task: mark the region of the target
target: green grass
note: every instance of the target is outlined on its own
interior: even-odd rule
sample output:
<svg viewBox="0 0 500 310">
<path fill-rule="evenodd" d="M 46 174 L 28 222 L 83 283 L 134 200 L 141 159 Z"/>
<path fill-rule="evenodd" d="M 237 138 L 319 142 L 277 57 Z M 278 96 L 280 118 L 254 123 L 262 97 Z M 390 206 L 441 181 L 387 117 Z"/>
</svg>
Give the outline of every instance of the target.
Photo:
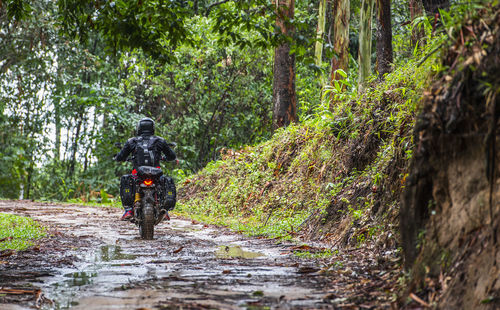
<svg viewBox="0 0 500 310">
<path fill-rule="evenodd" d="M 333 251 L 329 249 L 322 249 L 320 250 L 315 252 L 307 251 L 294 251 L 294 255 L 300 258 L 309 259 L 321 259 L 330 258 L 338 254 L 338 250 Z"/>
<path fill-rule="evenodd" d="M 10 249 L 17 250 L 24 250 L 35 245 L 34 241 L 40 239 L 46 235 L 45 229 L 40 224 L 29 218 L 10 214 L 0 213 L 0 250 Z"/>
<path fill-rule="evenodd" d="M 121 201 L 116 200 L 112 199 L 108 199 L 107 202 L 85 201 L 82 200 L 78 198 L 73 198 L 75 199 L 68 199 L 67 201 L 63 202 L 62 203 L 62 204 L 73 205 L 77 205 L 95 207 L 105 207 L 122 208 L 122 206 Z"/>
<path fill-rule="evenodd" d="M 295 228 L 299 226 L 307 217 L 309 213 L 303 212 L 292 212 L 289 210 L 275 211 L 278 216 L 271 216 L 261 210 L 256 210 L 250 215 L 246 215 L 229 212 L 224 204 L 221 204 L 209 198 L 202 200 L 198 200 L 192 201 L 188 204 L 178 202 L 174 211 L 174 214 L 190 218 L 204 223 L 229 227 L 231 230 L 251 236 L 264 236 L 270 238 L 278 238 L 286 240 L 292 239 Z M 268 220 L 261 220 L 264 218 Z"/>
</svg>

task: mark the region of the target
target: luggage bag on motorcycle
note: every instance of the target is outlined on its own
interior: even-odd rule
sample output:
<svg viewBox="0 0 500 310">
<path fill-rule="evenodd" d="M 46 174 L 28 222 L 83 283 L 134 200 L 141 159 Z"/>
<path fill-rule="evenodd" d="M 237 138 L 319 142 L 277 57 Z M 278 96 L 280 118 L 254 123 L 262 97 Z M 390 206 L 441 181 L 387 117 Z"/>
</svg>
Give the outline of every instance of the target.
<svg viewBox="0 0 500 310">
<path fill-rule="evenodd" d="M 163 206 L 169 211 L 174 209 L 176 202 L 176 190 L 175 186 L 174 181 L 171 177 L 167 177 L 163 176 L 162 179 L 164 194 L 164 201 Z"/>
<path fill-rule="evenodd" d="M 134 187 L 135 183 L 133 179 L 133 176 L 129 174 L 130 175 L 124 175 L 121 177 L 120 188 L 120 194 L 122 202 L 122 204 L 125 208 L 125 206 L 129 207 L 133 206 L 135 193 L 135 189 Z"/>
</svg>

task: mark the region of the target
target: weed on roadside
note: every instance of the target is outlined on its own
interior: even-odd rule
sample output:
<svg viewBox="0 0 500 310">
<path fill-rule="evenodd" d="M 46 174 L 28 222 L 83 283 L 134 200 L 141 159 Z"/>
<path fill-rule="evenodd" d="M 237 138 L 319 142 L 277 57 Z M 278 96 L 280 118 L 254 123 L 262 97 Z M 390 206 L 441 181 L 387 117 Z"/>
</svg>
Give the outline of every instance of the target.
<svg viewBox="0 0 500 310">
<path fill-rule="evenodd" d="M 17 250 L 24 250 L 35 245 L 35 240 L 42 238 L 46 235 L 45 228 L 30 218 L 8 214 L 0 213 L 0 250 L 10 249 Z"/>
</svg>

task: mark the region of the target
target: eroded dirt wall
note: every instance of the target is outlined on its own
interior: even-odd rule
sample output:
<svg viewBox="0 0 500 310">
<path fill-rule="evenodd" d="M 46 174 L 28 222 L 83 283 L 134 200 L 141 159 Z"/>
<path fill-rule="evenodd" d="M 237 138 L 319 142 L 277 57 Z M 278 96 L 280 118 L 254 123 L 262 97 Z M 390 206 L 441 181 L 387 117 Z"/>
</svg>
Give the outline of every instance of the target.
<svg viewBox="0 0 500 310">
<path fill-rule="evenodd" d="M 416 147 L 410 170 L 410 174 L 404 194 L 400 222 L 406 266 L 412 269 L 413 280 L 407 292 L 416 294 L 425 302 L 443 309 L 500 309 L 500 167 L 500 58 L 500 21 L 499 6 L 485 8 L 478 17 L 472 18 L 456 32 L 456 40 L 445 54 L 443 65 L 449 68 L 426 95 L 423 110 L 419 117 L 415 130 Z"/>
</svg>

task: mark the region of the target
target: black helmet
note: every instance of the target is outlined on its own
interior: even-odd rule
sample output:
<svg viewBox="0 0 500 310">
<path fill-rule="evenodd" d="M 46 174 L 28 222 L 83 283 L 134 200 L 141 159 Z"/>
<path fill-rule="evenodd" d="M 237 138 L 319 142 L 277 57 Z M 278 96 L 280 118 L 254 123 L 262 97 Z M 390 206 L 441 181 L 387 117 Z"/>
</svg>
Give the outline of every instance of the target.
<svg viewBox="0 0 500 310">
<path fill-rule="evenodd" d="M 137 125 L 137 135 L 154 135 L 154 125 L 155 125 L 154 121 L 150 118 L 144 118 L 140 120 Z"/>
</svg>

